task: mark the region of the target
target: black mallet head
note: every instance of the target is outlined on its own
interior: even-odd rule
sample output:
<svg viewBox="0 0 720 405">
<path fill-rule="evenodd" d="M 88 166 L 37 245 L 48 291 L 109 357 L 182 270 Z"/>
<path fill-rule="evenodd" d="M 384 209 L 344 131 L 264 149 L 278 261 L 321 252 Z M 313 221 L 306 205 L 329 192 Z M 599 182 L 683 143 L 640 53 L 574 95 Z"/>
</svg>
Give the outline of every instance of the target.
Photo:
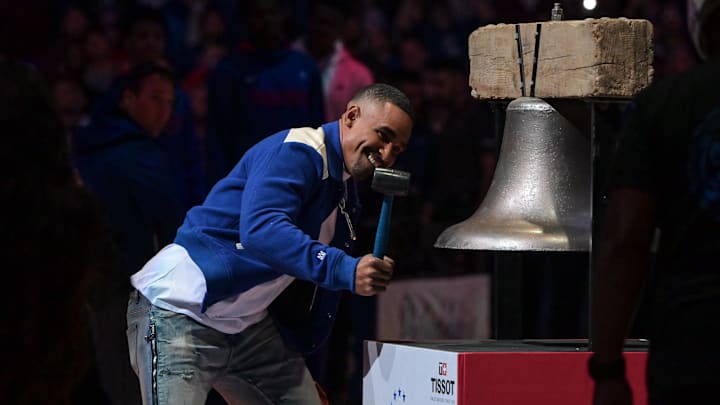
<svg viewBox="0 0 720 405">
<path fill-rule="evenodd" d="M 375 168 L 371 188 L 376 191 L 386 195 L 400 196 L 404 196 L 408 194 L 410 183 L 410 173 L 405 171 L 383 168 Z"/>
</svg>

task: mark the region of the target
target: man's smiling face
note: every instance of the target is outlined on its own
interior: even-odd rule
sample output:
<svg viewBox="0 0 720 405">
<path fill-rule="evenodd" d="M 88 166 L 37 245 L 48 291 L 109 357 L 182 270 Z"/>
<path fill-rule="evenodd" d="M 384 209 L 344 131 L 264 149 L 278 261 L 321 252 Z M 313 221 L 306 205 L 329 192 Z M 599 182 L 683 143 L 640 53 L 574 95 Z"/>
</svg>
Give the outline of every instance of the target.
<svg viewBox="0 0 720 405">
<path fill-rule="evenodd" d="M 395 162 L 399 154 L 405 150 L 410 138 L 412 127 L 412 121 L 409 115 L 399 107 L 389 102 L 381 102 L 365 99 L 351 102 L 340 120 L 342 146 L 346 170 L 357 180 L 362 180 L 370 177 L 376 167 L 391 167 Z"/>
</svg>

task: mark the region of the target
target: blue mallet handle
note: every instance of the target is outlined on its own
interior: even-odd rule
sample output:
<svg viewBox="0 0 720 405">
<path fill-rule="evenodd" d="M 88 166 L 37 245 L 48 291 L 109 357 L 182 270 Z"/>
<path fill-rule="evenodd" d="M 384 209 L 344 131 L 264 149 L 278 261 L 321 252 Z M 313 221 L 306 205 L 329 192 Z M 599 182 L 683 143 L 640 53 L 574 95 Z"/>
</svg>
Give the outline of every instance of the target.
<svg viewBox="0 0 720 405">
<path fill-rule="evenodd" d="M 373 252 L 373 256 L 381 259 L 384 257 L 388 242 L 390 221 L 394 196 L 389 194 L 384 194 L 381 211 L 376 234 Z"/>
</svg>

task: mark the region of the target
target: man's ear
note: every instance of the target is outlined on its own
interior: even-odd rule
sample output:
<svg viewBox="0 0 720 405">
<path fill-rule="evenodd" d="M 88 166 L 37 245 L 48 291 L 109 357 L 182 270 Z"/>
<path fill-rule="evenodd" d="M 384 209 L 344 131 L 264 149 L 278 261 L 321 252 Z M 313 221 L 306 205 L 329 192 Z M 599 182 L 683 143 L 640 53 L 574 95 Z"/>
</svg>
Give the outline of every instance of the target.
<svg viewBox="0 0 720 405">
<path fill-rule="evenodd" d="M 345 114 L 346 126 L 351 127 L 354 125 L 355 120 L 359 118 L 360 114 L 360 110 L 359 106 L 355 105 L 350 105 L 347 109 Z"/>
</svg>

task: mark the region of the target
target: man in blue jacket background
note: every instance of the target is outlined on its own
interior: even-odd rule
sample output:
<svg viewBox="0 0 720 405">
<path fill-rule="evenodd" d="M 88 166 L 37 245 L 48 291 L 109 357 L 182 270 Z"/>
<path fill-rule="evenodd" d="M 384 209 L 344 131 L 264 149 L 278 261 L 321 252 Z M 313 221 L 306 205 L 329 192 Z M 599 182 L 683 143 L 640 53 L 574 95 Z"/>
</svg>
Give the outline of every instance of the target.
<svg viewBox="0 0 720 405">
<path fill-rule="evenodd" d="M 376 83 L 361 90 L 353 97 L 340 119 L 317 128 L 286 129 L 262 140 L 249 150 L 227 176 L 216 184 L 202 205 L 190 209 L 172 244 L 168 245 L 130 279 L 135 288 L 128 307 L 128 342 L 133 369 L 138 374 L 144 403 L 174 404 L 179 403 L 203 404 L 212 387 L 231 403 L 318 404 L 321 399 L 301 354 L 317 350 L 329 334 L 342 289 L 369 297 L 386 289 L 395 267 L 392 258 L 377 259 L 370 254 L 355 258 L 349 254 L 354 235 L 353 218 L 357 217 L 359 205 L 353 180 L 369 179 L 376 167 L 390 167 L 408 144 L 414 116 L 407 97 L 393 86 Z"/>
<path fill-rule="evenodd" d="M 283 129 L 308 126 L 317 127 L 325 121 L 322 79 L 316 63 L 310 56 L 289 47 L 288 19 L 290 15 L 290 2 L 271 0 L 253 0 L 243 2 L 242 26 L 247 30 L 246 35 L 212 71 L 208 78 L 207 159 L 208 184 L 213 184 L 225 175 L 250 147 L 265 137 Z"/>
<path fill-rule="evenodd" d="M 131 404 L 140 402 L 136 380 L 129 365 L 125 337 L 125 319 L 127 296 L 131 288 L 127 278 L 162 248 L 173 240 L 177 227 L 182 223 L 185 210 L 183 193 L 177 186 L 177 173 L 172 162 L 175 157 L 160 141 L 171 116 L 175 99 L 174 76 L 169 70 L 155 64 L 142 64 L 131 69 L 126 78 L 117 103 L 107 114 L 96 116 L 88 126 L 78 128 L 73 135 L 74 162 L 83 181 L 99 202 L 108 219 L 117 253 L 114 272 L 97 275 L 105 281 L 101 302 L 94 304 L 92 309 L 93 329 L 100 382 L 106 395 L 111 403 Z"/>
</svg>

